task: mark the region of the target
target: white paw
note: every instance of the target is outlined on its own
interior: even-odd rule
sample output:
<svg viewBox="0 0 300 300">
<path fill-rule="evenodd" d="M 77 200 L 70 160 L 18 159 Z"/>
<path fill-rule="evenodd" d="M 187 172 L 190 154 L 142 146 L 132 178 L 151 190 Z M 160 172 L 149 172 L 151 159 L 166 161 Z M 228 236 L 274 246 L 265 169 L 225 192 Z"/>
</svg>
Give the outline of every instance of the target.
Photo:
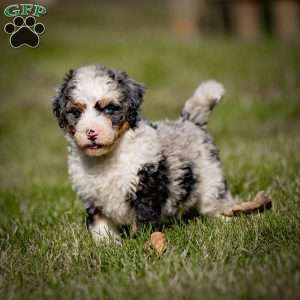
<svg viewBox="0 0 300 300">
<path fill-rule="evenodd" d="M 97 220 L 93 225 L 89 227 L 90 232 L 94 241 L 97 242 L 102 242 L 109 243 L 114 242 L 118 244 L 121 244 L 121 238 L 118 233 L 117 229 L 111 224 L 108 223 L 107 220 L 103 219 L 97 219 Z"/>
<path fill-rule="evenodd" d="M 112 232 L 110 232 L 103 234 L 103 232 L 101 233 L 94 230 L 91 230 L 90 232 L 94 241 L 97 243 L 115 243 L 120 245 L 122 243 L 121 238 L 120 236 Z"/>
</svg>

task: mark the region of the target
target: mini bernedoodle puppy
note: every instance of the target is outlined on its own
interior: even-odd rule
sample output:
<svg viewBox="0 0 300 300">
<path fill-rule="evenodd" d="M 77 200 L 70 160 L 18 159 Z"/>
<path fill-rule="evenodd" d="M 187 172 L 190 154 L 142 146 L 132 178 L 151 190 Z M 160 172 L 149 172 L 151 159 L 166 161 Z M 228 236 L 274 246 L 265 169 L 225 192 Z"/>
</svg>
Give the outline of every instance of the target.
<svg viewBox="0 0 300 300">
<path fill-rule="evenodd" d="M 207 130 L 208 117 L 213 108 L 221 99 L 224 93 L 223 85 L 215 81 L 202 82 L 194 93 L 187 101 L 178 120 L 151 123 L 142 118 L 140 109 L 143 101 L 144 88 L 141 84 L 128 77 L 126 73 L 109 69 L 100 65 L 90 65 L 69 71 L 57 92 L 53 102 L 53 110 L 58 120 L 59 125 L 64 131 L 69 147 L 68 163 L 71 180 L 74 189 L 85 206 L 88 214 L 88 228 L 95 240 L 119 240 L 119 226 L 130 224 L 136 230 L 146 225 L 155 227 L 172 217 L 180 215 L 194 208 L 201 214 L 218 216 L 236 203 L 228 189 L 223 174 L 218 152 Z"/>
</svg>

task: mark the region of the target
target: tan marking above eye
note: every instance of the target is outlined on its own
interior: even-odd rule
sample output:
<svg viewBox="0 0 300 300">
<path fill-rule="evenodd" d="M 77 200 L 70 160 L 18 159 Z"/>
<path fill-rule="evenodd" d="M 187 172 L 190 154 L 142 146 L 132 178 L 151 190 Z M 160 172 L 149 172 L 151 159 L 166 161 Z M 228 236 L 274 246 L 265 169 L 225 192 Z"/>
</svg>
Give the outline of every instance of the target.
<svg viewBox="0 0 300 300">
<path fill-rule="evenodd" d="M 83 103 L 79 101 L 75 100 L 71 100 L 67 105 L 71 108 L 75 108 L 82 112 L 86 109 L 86 104 Z"/>
<path fill-rule="evenodd" d="M 105 107 L 111 102 L 110 99 L 106 98 L 103 98 L 98 101 L 97 102 L 97 103 L 101 109 Z"/>
<path fill-rule="evenodd" d="M 118 105 L 118 102 L 115 101 L 108 98 L 103 97 L 102 99 L 101 97 L 101 99 L 97 101 L 97 105 L 102 109 L 106 107 L 111 104 L 116 105 Z"/>
</svg>

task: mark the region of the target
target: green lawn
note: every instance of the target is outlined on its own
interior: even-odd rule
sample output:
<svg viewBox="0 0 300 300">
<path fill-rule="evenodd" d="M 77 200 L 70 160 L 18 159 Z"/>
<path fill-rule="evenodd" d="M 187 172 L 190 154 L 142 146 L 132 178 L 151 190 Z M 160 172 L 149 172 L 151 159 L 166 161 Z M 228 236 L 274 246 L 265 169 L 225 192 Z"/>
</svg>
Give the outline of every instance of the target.
<svg viewBox="0 0 300 300">
<path fill-rule="evenodd" d="M 116 6 L 97 11 L 89 6 L 74 11 L 61 7 L 51 7 L 44 21 L 46 31 L 38 49 L 10 49 L 5 33 L 0 33 L 0 92 L 0 299 L 247 299 L 295 299 L 300 297 L 300 164 L 300 46 L 269 40 L 249 44 L 225 38 L 207 39 L 179 40 L 160 29 L 164 23 L 156 22 L 154 27 L 137 27 L 130 15 Z M 266 190 L 273 199 L 273 210 L 261 216 L 243 217 L 229 221 L 201 218 L 187 223 L 179 222 L 166 230 L 169 245 L 166 253 L 159 258 L 143 248 L 150 232 L 143 232 L 136 239 L 126 238 L 121 246 L 109 245 L 94 245 L 84 227 L 84 211 L 70 187 L 66 165 L 66 144 L 50 109 L 55 87 L 69 68 L 88 63 L 100 63 L 125 70 L 136 79 L 145 83 L 148 88 L 145 98 L 144 113 L 148 119 L 177 118 L 185 100 L 201 80 L 215 78 L 223 82 L 227 90 L 227 95 L 210 120 L 210 129 L 220 150 L 227 178 L 232 191 L 245 199 L 254 195 L 259 190 Z M 110 17 L 115 15 L 119 25 L 111 26 Z M 150 13 L 154 19 L 161 13 L 153 9 Z"/>
</svg>

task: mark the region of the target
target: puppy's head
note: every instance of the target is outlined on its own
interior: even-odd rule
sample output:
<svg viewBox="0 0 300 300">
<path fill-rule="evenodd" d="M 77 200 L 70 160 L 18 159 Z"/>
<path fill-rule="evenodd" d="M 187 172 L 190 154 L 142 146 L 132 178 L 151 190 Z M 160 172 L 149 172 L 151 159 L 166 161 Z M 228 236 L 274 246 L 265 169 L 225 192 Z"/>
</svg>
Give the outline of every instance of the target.
<svg viewBox="0 0 300 300">
<path fill-rule="evenodd" d="M 99 65 L 80 67 L 76 70 L 71 70 L 67 73 L 63 82 L 58 90 L 53 102 L 53 110 L 58 120 L 59 125 L 67 134 L 73 138 L 79 148 L 86 154 L 90 156 L 100 156 L 107 153 L 113 149 L 117 141 L 125 131 L 136 126 L 140 118 L 140 113 L 139 109 L 143 99 L 144 90 L 143 86 L 129 78 L 127 73 L 111 70 Z"/>
</svg>

